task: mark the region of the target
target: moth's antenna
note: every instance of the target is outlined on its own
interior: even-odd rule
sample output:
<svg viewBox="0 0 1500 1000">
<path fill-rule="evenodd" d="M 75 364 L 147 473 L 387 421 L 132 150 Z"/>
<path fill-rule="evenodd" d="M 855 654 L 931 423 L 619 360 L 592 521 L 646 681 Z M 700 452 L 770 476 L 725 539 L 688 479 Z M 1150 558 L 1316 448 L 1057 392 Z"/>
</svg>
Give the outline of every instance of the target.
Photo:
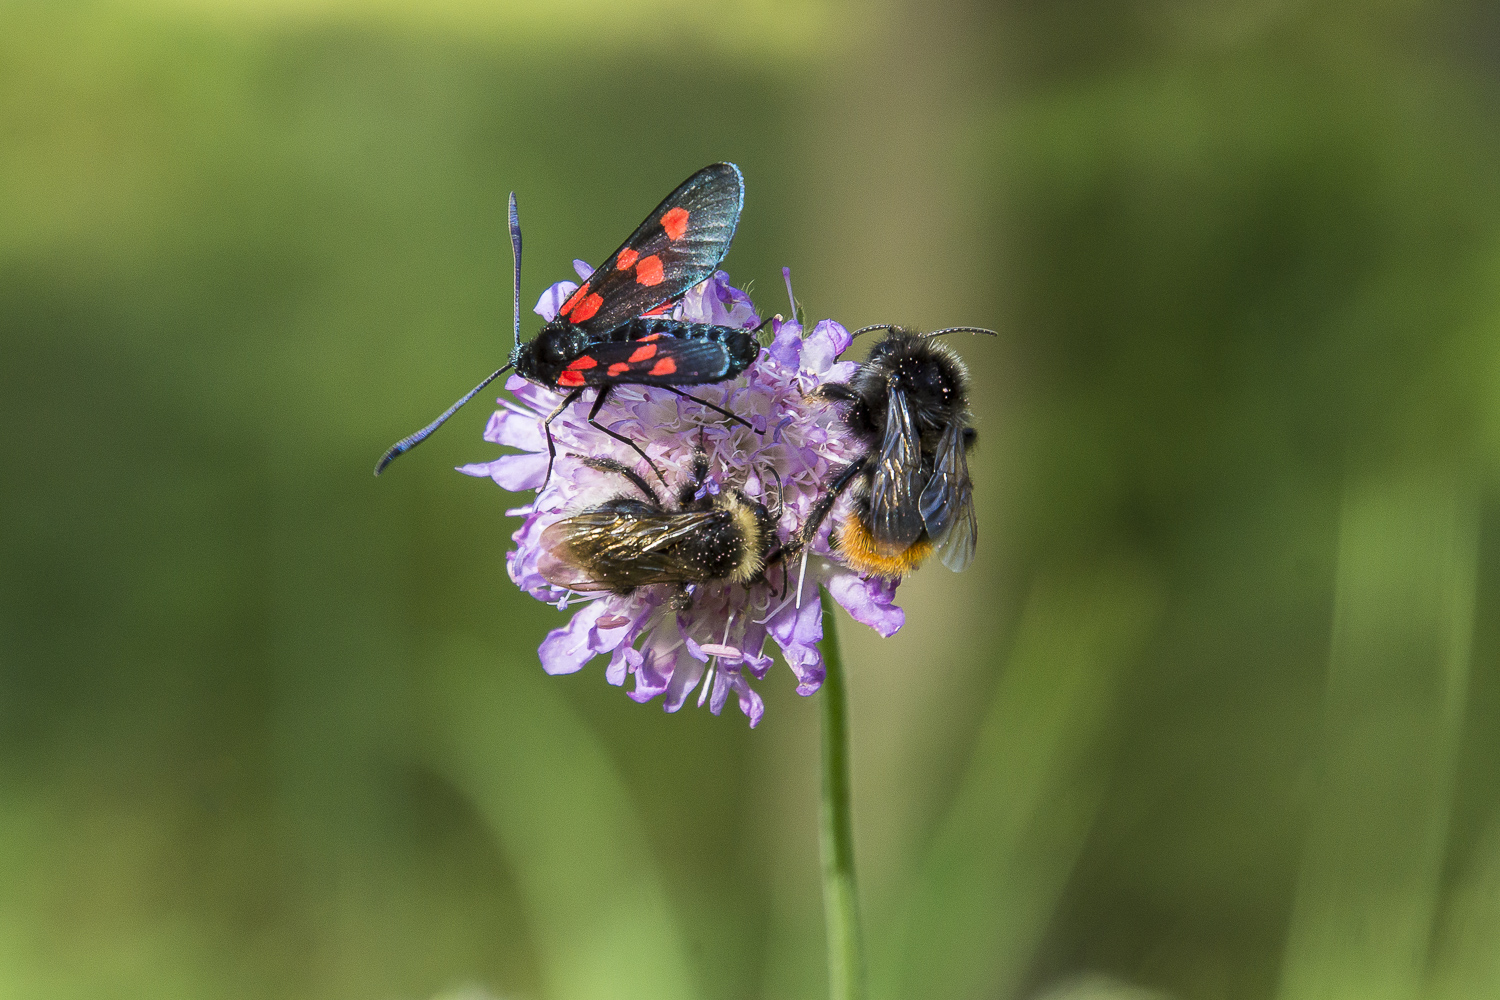
<svg viewBox="0 0 1500 1000">
<path fill-rule="evenodd" d="M 509 226 L 513 252 L 514 271 L 513 276 L 513 323 L 515 351 L 520 352 L 520 338 L 519 287 L 521 270 L 522 240 L 519 223 L 516 196 L 512 191 L 509 198 Z"/>
<path fill-rule="evenodd" d="M 984 328 L 980 328 L 965 326 L 956 326 L 926 333 L 921 335 L 924 339 L 959 332 L 968 332 L 978 334 L 983 334 L 993 336 L 999 336 L 995 331 Z"/>
<path fill-rule="evenodd" d="M 385 452 L 375 467 L 374 474 L 378 477 L 394 459 L 422 442 L 444 423 L 469 400 L 492 381 L 512 367 L 512 362 L 507 364 L 486 378 L 478 385 L 463 396 L 426 427 L 400 440 Z"/>
</svg>

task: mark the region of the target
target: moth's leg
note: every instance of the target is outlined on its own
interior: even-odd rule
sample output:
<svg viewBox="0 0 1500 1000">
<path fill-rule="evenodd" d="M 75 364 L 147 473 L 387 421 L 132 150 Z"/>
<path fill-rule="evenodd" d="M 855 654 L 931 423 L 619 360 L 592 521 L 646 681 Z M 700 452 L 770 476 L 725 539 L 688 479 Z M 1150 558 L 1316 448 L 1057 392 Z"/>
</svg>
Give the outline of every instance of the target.
<svg viewBox="0 0 1500 1000">
<path fill-rule="evenodd" d="M 545 489 L 550 480 L 556 456 L 556 448 L 550 425 L 563 411 L 567 407 L 581 397 L 583 389 L 579 388 L 571 391 L 545 419 L 542 426 L 547 440 L 549 459 L 546 476 L 542 485 L 538 490 L 538 494 Z"/>
<path fill-rule="evenodd" d="M 753 429 L 751 424 L 743 418 L 724 408 L 713 403 L 682 391 L 672 386 L 663 385 L 652 387 L 663 389 L 678 396 L 698 403 L 747 428 Z"/>
<path fill-rule="evenodd" d="M 604 404 L 613 386 L 605 385 L 599 388 L 598 394 L 588 416 L 588 423 L 612 438 L 629 446 L 643 459 L 657 476 L 664 486 L 668 485 L 662 472 L 638 444 L 630 439 L 605 426 L 596 419 Z"/>
</svg>

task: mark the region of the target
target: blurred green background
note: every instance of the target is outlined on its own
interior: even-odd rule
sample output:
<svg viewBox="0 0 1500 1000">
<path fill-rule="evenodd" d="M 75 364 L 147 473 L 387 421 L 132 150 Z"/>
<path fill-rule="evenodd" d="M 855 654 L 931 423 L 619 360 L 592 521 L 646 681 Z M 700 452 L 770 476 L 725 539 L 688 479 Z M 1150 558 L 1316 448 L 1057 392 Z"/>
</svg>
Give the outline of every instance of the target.
<svg viewBox="0 0 1500 1000">
<path fill-rule="evenodd" d="M 353 0 L 123 0 L 0 4 L 0 943 L 0 996 L 23 998 L 814 998 L 825 994 L 816 822 L 817 706 L 777 667 L 764 723 L 635 705 L 593 666 L 570 678 L 543 677 L 534 646 L 565 617 L 518 594 L 503 574 L 515 499 L 450 469 L 489 457 L 482 400 L 377 482 L 374 458 L 493 368 L 510 344 L 505 195 L 518 191 L 529 242 L 522 301 L 609 251 L 674 183 L 718 158 L 742 165 L 749 195 L 728 269 L 770 311 L 784 310 L 783 263 L 813 319 L 995 326 L 1002 338 L 956 342 L 976 372 L 981 554 L 961 577 L 932 564 L 902 587 L 909 625 L 887 641 L 844 622 L 852 675 L 857 838 L 875 998 L 1500 998 L 1500 20 L 1483 4 L 1153 0 L 981 6 L 743 0 L 725 5 Z"/>
</svg>

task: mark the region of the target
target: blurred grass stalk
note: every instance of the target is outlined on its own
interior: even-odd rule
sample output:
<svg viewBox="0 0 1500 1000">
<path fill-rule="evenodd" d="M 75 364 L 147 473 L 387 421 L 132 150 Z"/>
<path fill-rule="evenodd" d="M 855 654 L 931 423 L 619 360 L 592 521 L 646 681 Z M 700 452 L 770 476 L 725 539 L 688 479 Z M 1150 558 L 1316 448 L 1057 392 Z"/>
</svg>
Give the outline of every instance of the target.
<svg viewBox="0 0 1500 1000">
<path fill-rule="evenodd" d="M 437 769 L 466 794 L 486 820 L 522 888 L 548 996 L 562 1000 L 685 1000 L 700 995 L 693 981 L 684 937 L 651 854 L 652 847 L 623 781 L 590 728 L 568 707 L 553 684 L 531 666 L 501 661 L 480 646 L 452 646 L 439 664 L 429 708 L 430 755 Z"/>
<path fill-rule="evenodd" d="M 1468 676 L 1477 574 L 1477 501 L 1470 487 L 1443 472 L 1358 481 L 1348 488 L 1342 515 L 1321 766 L 1284 958 L 1279 996 L 1283 1000 L 1327 1000 L 1344 997 L 1366 1000 L 1404 1000 L 1422 995 L 1441 879 Z"/>
<path fill-rule="evenodd" d="M 822 771 L 820 815 L 820 832 L 829 974 L 829 993 L 831 1000 L 862 1000 L 866 994 L 863 943 L 854 859 L 849 757 L 848 702 L 845 675 L 836 627 L 835 602 L 826 589 L 821 594 L 824 636 L 821 647 L 826 673 L 821 692 L 821 749 Z"/>
<path fill-rule="evenodd" d="M 1161 594 L 1153 577 L 1134 564 L 1107 560 L 1086 568 L 1044 573 L 1032 587 L 1005 670 L 992 699 L 960 787 L 919 874 L 897 948 L 872 951 L 895 959 L 872 967 L 877 997 L 946 998 L 1009 997 L 1016 993 L 1081 851 L 1101 800 L 1108 769 L 1096 753 L 1120 678 L 1137 660 L 1159 617 Z"/>
</svg>

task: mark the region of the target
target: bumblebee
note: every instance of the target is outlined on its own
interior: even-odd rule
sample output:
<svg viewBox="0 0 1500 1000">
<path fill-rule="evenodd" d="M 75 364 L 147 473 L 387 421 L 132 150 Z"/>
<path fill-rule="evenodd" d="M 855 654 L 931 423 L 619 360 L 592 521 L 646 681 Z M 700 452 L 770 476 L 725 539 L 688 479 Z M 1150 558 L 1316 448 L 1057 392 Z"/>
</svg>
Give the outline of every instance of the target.
<svg viewBox="0 0 1500 1000">
<path fill-rule="evenodd" d="M 720 489 L 709 480 L 707 457 L 700 450 L 693 459 L 692 479 L 678 491 L 675 510 L 667 505 L 644 478 L 615 460 L 604 458 L 583 459 L 589 467 L 623 476 L 641 494 L 624 493 L 551 524 L 542 534 L 538 570 L 551 584 L 581 592 L 609 591 L 624 595 L 643 585 L 666 584 L 680 588 L 675 602 L 682 604 L 688 599 L 688 586 L 720 582 L 750 584 L 761 578 L 776 538 L 777 515 L 739 489 Z"/>
<path fill-rule="evenodd" d="M 816 389 L 812 397 L 843 405 L 843 421 L 866 446 L 865 454 L 840 471 L 813 507 L 793 545 L 801 550 L 810 544 L 839 496 L 848 489 L 854 502 L 851 513 L 836 529 L 831 541 L 843 560 L 861 575 L 897 580 L 915 569 L 936 550 L 949 570 L 963 571 L 973 558 L 978 534 L 966 457 L 978 434 L 970 425 L 968 372 L 958 355 L 933 338 L 958 331 L 995 335 L 993 331 L 959 326 L 923 334 L 897 326 L 880 325 L 857 330 L 853 336 L 884 328 L 888 335 L 872 349 L 848 383 L 828 383 Z"/>
</svg>

